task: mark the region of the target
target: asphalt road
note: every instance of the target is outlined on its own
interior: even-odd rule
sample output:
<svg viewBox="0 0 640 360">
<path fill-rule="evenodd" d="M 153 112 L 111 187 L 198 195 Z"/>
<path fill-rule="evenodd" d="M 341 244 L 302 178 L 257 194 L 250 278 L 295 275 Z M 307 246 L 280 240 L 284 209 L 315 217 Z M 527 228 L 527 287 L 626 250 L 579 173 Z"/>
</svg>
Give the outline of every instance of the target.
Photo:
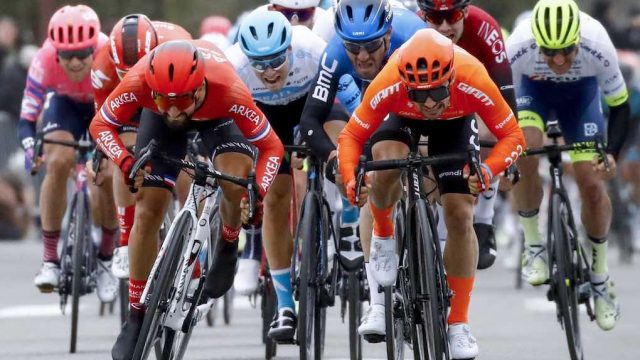
<svg viewBox="0 0 640 360">
<path fill-rule="evenodd" d="M 110 359 L 110 349 L 119 331 L 119 319 L 117 314 L 98 317 L 98 299 L 92 294 L 82 298 L 78 347 L 78 352 L 72 355 L 68 353 L 70 317 L 61 315 L 57 295 L 43 295 L 31 284 L 40 261 L 41 245 L 34 240 L 18 242 L 4 242 L 0 243 L 0 350 L 0 359 L 71 359 L 78 360 L 93 359 Z M 479 273 L 473 296 L 470 317 L 471 328 L 479 343 L 480 353 L 478 359 L 505 360 L 556 360 L 569 358 L 564 333 L 555 319 L 555 305 L 546 301 L 544 289 L 536 289 L 526 286 L 521 290 L 516 290 L 514 273 L 498 262 L 490 269 Z M 622 306 L 622 318 L 612 332 L 601 332 L 595 323 L 589 323 L 585 314 L 582 318 L 583 340 L 585 348 L 585 359 L 622 360 L 637 360 L 640 356 L 640 302 L 640 270 L 639 259 L 631 266 L 617 265 L 615 251 L 610 251 L 611 273 L 615 277 Z M 185 359 L 264 359 L 264 348 L 260 341 L 260 310 L 252 308 L 246 298 L 235 298 L 231 325 L 223 325 L 219 319 L 214 327 L 210 328 L 204 322 L 196 329 Z M 325 359 L 346 359 L 348 355 L 348 328 L 339 318 L 338 307 L 329 311 Z M 386 359 L 383 344 L 365 344 L 365 359 Z M 298 359 L 297 346 L 279 346 L 277 359 Z"/>
</svg>

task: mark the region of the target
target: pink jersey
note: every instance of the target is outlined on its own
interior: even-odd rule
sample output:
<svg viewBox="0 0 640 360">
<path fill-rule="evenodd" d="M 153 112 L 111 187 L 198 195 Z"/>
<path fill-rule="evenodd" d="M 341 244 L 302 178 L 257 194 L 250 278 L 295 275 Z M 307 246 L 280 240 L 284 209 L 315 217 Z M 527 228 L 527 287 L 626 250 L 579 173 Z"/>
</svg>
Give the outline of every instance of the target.
<svg viewBox="0 0 640 360">
<path fill-rule="evenodd" d="M 80 82 L 74 82 L 69 79 L 59 64 L 57 58 L 56 50 L 48 39 L 47 39 L 37 53 L 29 69 L 24 92 L 20 117 L 29 121 L 36 121 L 43 108 L 45 97 L 48 92 L 53 92 L 59 95 L 67 96 L 75 101 L 83 103 L 88 103 L 93 101 L 93 90 L 90 73 Z M 108 42 L 108 36 L 101 32 L 98 42 L 97 48 Z"/>
</svg>

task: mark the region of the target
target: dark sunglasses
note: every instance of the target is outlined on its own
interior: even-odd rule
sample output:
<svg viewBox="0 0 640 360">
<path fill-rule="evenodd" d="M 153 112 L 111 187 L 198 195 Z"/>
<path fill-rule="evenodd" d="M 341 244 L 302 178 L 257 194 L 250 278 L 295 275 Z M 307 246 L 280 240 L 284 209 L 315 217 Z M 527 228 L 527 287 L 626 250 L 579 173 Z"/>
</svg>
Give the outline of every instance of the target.
<svg viewBox="0 0 640 360">
<path fill-rule="evenodd" d="M 411 101 L 419 103 L 424 103 L 429 98 L 436 102 L 440 102 L 450 96 L 449 86 L 443 86 L 424 90 L 417 89 L 413 90 L 408 90 L 408 96 Z"/>
<path fill-rule="evenodd" d="M 273 9 L 281 13 L 290 21 L 296 17 L 299 22 L 305 22 L 311 18 L 315 13 L 315 7 L 312 7 L 300 9 L 293 9 L 277 5 L 273 5 Z"/>
<path fill-rule="evenodd" d="M 384 40 L 381 36 L 381 38 L 376 39 L 366 42 L 355 42 L 343 41 L 344 46 L 347 51 L 351 53 L 356 55 L 360 53 L 361 49 L 363 49 L 370 54 L 374 52 L 380 48 L 384 44 Z"/>
<path fill-rule="evenodd" d="M 72 58 L 76 58 L 80 60 L 83 60 L 92 55 L 94 50 L 92 47 L 88 47 L 90 48 L 86 48 L 77 50 L 59 50 L 57 53 L 58 57 L 59 57 L 65 60 L 71 60 Z"/>
<path fill-rule="evenodd" d="M 435 25 L 440 25 L 446 20 L 448 24 L 453 24 L 463 19 L 464 15 L 464 11 L 461 9 L 451 9 L 453 10 L 439 11 L 428 11 L 424 13 L 425 19 L 426 21 Z"/>
<path fill-rule="evenodd" d="M 551 49 L 544 47 L 540 46 L 540 52 L 544 55 L 548 57 L 553 57 L 559 54 L 564 55 L 562 56 L 567 56 L 573 52 L 576 48 L 576 44 L 573 44 L 566 47 L 559 49 Z"/>
<path fill-rule="evenodd" d="M 249 60 L 251 65 L 254 70 L 261 73 L 265 71 L 269 68 L 277 71 L 285 64 L 287 57 L 287 51 L 285 51 L 275 55 L 266 57 L 256 58 L 250 58 Z"/>
<path fill-rule="evenodd" d="M 159 110 L 163 113 L 167 112 L 172 106 L 174 106 L 181 111 L 185 110 L 194 104 L 195 100 L 195 91 L 188 93 L 174 96 L 170 96 L 162 94 L 155 92 L 152 93 L 153 99 Z"/>
</svg>

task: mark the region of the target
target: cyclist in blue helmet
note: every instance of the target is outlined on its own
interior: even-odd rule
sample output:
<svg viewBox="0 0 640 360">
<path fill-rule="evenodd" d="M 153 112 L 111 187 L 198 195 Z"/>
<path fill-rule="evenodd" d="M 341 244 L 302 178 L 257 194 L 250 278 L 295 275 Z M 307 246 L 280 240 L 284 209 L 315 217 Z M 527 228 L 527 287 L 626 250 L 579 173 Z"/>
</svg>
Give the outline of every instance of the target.
<svg viewBox="0 0 640 360">
<path fill-rule="evenodd" d="M 260 8 L 248 15 L 240 27 L 238 43 L 225 51 L 225 55 L 249 89 L 257 105 L 268 119 L 272 128 L 284 144 L 294 144 L 294 132 L 300 120 L 307 96 L 312 86 L 326 42 L 305 26 L 292 26 L 281 12 Z M 247 244 L 240 260 L 234 288 L 241 295 L 252 295 L 258 287 L 257 277 L 262 247 L 258 238 L 262 235 L 277 298 L 278 310 L 267 335 L 274 340 L 287 342 L 293 339 L 297 322 L 291 284 L 290 269 L 293 250 L 293 238 L 288 224 L 293 176 L 303 175 L 301 179 L 296 177 L 296 182 L 304 179 L 304 174 L 294 172 L 290 157 L 286 156 L 279 169 L 272 186 L 264 199 L 264 213 L 261 226 L 246 228 Z M 341 104 L 335 103 L 324 119 L 324 123 L 345 123 L 350 116 Z"/>
<path fill-rule="evenodd" d="M 313 81 L 314 86 L 309 93 L 301 119 L 301 136 L 319 158 L 327 162 L 328 179 L 332 180 L 336 162 L 336 147 L 322 124 L 335 100 L 340 78 L 345 75 L 350 75 L 363 92 L 370 81 L 376 76 L 392 53 L 419 30 L 426 27 L 424 22 L 414 13 L 401 6 L 393 6 L 386 0 L 340 0 L 336 7 L 335 18 L 335 27 L 336 33 L 327 46 L 322 56 L 318 73 Z M 384 294 L 377 292 L 379 283 L 376 279 L 386 279 L 395 276 L 389 272 L 397 267 L 379 263 L 385 259 L 395 258 L 395 243 L 386 239 L 372 238 L 371 222 L 363 219 L 360 223 L 360 241 L 364 256 L 372 306 L 363 318 L 359 332 L 367 340 L 374 340 L 385 334 L 384 309 Z M 363 215 L 368 215 L 369 206 L 363 206 Z M 358 227 L 357 214 L 352 223 Z M 342 183 L 338 176 L 336 184 Z M 370 257 L 369 250 L 370 244 L 372 252 Z M 350 205 L 343 199 L 345 206 Z M 341 241 L 340 248 L 344 247 Z"/>
</svg>

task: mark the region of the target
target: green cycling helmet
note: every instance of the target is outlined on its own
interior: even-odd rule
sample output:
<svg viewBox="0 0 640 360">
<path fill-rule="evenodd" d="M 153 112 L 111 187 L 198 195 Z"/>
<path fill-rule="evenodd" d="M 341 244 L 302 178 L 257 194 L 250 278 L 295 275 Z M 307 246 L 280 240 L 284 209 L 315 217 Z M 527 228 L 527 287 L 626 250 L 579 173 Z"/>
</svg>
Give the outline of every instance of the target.
<svg viewBox="0 0 640 360">
<path fill-rule="evenodd" d="M 578 43 L 580 36 L 580 11 L 574 0 L 539 0 L 533 10 L 531 21 L 532 30 L 536 42 L 539 47 L 544 47 L 550 49 L 561 49 Z"/>
</svg>

